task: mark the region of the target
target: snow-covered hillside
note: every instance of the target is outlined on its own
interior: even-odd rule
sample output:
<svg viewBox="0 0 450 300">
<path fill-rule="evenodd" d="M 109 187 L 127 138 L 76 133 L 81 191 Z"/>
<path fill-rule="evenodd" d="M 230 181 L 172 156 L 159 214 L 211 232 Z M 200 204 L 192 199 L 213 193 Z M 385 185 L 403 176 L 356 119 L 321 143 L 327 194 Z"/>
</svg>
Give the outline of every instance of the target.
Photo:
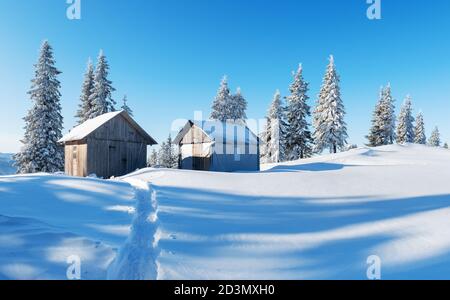
<svg viewBox="0 0 450 300">
<path fill-rule="evenodd" d="M 115 256 L 117 248 L 123 243 L 129 233 L 129 228 L 134 210 L 133 190 L 126 182 L 106 181 L 91 179 L 79 179 L 62 176 L 53 176 L 41 174 L 26 176 L 12 176 L 0 177 L 0 279 L 65 279 L 68 266 L 67 259 L 71 256 L 78 256 L 81 260 L 81 273 L 83 279 L 97 279 L 106 278 L 106 270 Z"/>
<path fill-rule="evenodd" d="M 0 177 L 0 278 L 65 278 L 66 257 L 73 254 L 82 256 L 86 278 L 105 278 L 108 265 L 120 248 L 122 273 L 134 278 L 141 278 L 143 267 L 158 264 L 158 279 L 366 279 L 367 258 L 372 255 L 380 256 L 382 264 L 382 279 L 403 278 L 450 278 L 450 151 L 422 146 L 395 146 L 372 149 L 358 149 L 343 153 L 266 167 L 259 173 L 211 173 L 179 170 L 145 169 L 122 178 L 130 182 L 149 182 L 150 188 L 143 187 L 134 198 L 132 186 L 125 182 L 37 175 Z M 150 235 L 155 229 L 146 223 L 151 204 L 158 208 L 156 241 Z M 155 245 L 153 254 L 135 245 Z M 136 205 L 139 213 L 132 222 L 131 206 Z M 145 205 L 145 190 L 149 204 Z M 129 236 L 129 225 L 134 222 Z"/>
<path fill-rule="evenodd" d="M 0 153 L 0 176 L 3 175 L 8 175 L 15 174 L 16 172 L 16 168 L 14 167 L 13 166 L 12 154 L 10 154 Z"/>
</svg>

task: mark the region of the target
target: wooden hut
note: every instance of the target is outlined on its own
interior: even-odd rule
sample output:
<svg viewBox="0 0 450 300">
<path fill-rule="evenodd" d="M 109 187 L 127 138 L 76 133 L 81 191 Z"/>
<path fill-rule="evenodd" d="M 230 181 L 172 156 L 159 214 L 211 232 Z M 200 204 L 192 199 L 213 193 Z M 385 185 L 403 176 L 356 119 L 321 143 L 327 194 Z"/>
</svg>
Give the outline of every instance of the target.
<svg viewBox="0 0 450 300">
<path fill-rule="evenodd" d="M 260 165 L 259 139 L 245 124 L 237 122 L 201 121 L 188 121 L 187 123 L 177 136 L 173 142 L 179 146 L 179 168 L 184 169 L 225 172 L 246 171 L 260 171 Z"/>
<path fill-rule="evenodd" d="M 58 142 L 65 144 L 65 173 L 72 176 L 80 176 L 84 177 L 93 174 L 105 178 L 109 178 L 112 176 L 121 176 L 134 171 L 137 169 L 146 167 L 147 161 L 147 146 L 157 144 L 155 140 L 148 134 L 124 111 L 118 111 L 105 114 L 93 119 L 89 120 L 73 129 Z"/>
</svg>

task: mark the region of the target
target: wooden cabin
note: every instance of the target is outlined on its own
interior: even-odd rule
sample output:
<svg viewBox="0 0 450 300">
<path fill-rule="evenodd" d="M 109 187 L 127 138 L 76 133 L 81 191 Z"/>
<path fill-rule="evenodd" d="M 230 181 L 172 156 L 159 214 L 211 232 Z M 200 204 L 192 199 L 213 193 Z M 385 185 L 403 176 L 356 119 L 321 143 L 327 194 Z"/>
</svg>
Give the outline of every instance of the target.
<svg viewBox="0 0 450 300">
<path fill-rule="evenodd" d="M 79 176 L 83 177 L 94 174 L 99 177 L 106 178 L 125 175 L 138 169 L 146 167 L 147 163 L 147 146 L 157 144 L 155 140 L 147 133 L 124 111 L 118 111 L 105 114 L 93 119 L 89 120 L 73 129 L 58 142 L 65 144 L 65 173 L 72 176 Z"/>
<path fill-rule="evenodd" d="M 223 172 L 250 171 L 260 171 L 260 165 L 259 139 L 245 124 L 237 122 L 201 121 L 195 122 L 189 120 L 177 136 L 173 142 L 179 146 L 179 168 L 184 169 Z"/>
</svg>

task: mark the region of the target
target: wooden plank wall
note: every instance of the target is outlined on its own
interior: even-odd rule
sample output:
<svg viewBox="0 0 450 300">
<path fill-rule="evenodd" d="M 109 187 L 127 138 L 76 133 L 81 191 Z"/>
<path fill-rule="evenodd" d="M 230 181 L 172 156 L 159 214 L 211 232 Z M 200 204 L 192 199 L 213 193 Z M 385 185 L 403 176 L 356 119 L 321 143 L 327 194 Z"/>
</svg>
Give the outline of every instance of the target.
<svg viewBox="0 0 450 300">
<path fill-rule="evenodd" d="M 139 168 L 145 168 L 147 161 L 147 146 L 144 139 L 137 130 L 132 127 L 128 121 L 121 116 L 111 120 L 95 131 L 88 139 L 88 153 L 87 168 L 89 173 L 94 173 L 100 177 L 108 178 L 112 176 L 119 176 L 127 174 L 134 171 Z"/>
<path fill-rule="evenodd" d="M 87 144 L 73 144 L 65 146 L 65 174 L 72 176 L 79 176 L 84 177 L 88 175 L 87 168 L 87 148 L 88 150 Z"/>
</svg>

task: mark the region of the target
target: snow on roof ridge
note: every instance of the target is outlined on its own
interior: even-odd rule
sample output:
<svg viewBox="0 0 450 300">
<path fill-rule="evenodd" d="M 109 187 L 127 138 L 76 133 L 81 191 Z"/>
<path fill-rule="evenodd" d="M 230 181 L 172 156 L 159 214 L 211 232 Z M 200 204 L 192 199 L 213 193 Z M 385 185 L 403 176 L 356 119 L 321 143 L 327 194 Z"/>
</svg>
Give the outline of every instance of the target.
<svg viewBox="0 0 450 300">
<path fill-rule="evenodd" d="M 79 140 L 83 139 L 95 130 L 116 116 L 123 112 L 123 110 L 118 111 L 106 113 L 95 118 L 89 120 L 77 126 L 72 129 L 57 142 L 61 143 Z"/>
</svg>

